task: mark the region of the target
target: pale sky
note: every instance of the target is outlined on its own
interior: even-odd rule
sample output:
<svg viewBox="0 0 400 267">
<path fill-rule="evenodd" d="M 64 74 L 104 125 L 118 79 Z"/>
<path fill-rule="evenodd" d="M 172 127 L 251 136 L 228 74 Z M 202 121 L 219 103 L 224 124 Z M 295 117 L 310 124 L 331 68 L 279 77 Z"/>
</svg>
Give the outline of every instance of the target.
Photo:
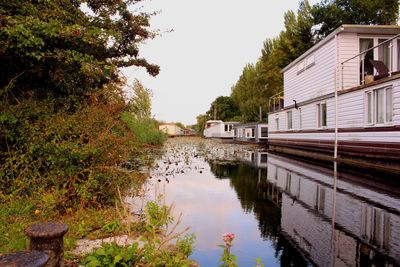
<svg viewBox="0 0 400 267">
<path fill-rule="evenodd" d="M 200 0 L 153 0 L 144 2 L 145 10 L 155 11 L 161 10 L 160 14 L 152 18 L 151 22 L 152 28 L 163 30 L 173 29 L 172 33 L 166 33 L 142 46 L 140 52 L 140 56 L 145 57 L 149 62 L 157 64 L 162 68 L 160 74 L 155 78 L 148 75 L 144 69 L 130 68 L 122 71 L 131 82 L 136 78 L 153 91 L 152 106 L 152 112 L 156 119 L 167 122 L 181 122 L 186 125 L 195 124 L 197 115 L 205 113 L 210 107 L 211 102 L 217 97 L 223 95 L 230 95 L 231 87 L 239 78 L 245 65 L 249 63 L 255 63 L 261 54 L 263 43 L 266 39 L 276 37 L 283 28 L 284 12 L 291 9 L 296 12 L 298 8 L 298 0 Z M 310 5 L 319 1 L 311 0 Z"/>
</svg>

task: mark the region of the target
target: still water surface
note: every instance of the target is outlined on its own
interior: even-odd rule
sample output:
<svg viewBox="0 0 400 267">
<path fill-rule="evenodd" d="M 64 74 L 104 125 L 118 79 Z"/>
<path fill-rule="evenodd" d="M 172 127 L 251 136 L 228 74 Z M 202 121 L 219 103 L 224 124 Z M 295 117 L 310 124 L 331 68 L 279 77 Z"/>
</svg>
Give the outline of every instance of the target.
<svg viewBox="0 0 400 267">
<path fill-rule="evenodd" d="M 150 192 L 155 191 L 164 195 L 167 203 L 175 205 L 175 214 L 182 213 L 181 229 L 189 225 L 196 236 L 195 250 L 191 257 L 202 266 L 218 266 L 222 250 L 218 245 L 222 243 L 222 234 L 232 231 L 236 235 L 232 253 L 238 256 L 238 266 L 254 266 L 257 257 L 267 266 L 398 266 L 400 262 L 400 187 L 360 177 L 339 172 L 335 183 L 333 168 L 325 168 L 271 154 L 251 146 L 236 145 L 199 139 L 171 139 L 165 146 L 165 152 L 151 173 Z"/>
</svg>

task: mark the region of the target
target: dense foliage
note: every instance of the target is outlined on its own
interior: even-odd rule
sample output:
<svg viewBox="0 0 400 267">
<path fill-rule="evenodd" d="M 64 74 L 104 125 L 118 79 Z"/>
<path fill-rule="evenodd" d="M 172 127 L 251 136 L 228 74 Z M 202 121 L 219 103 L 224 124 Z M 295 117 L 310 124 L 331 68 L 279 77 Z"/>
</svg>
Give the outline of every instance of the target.
<svg viewBox="0 0 400 267">
<path fill-rule="evenodd" d="M 227 96 L 219 96 L 211 103 L 211 107 L 210 108 L 206 113 L 209 119 L 210 118 L 214 118 L 219 120 L 228 121 L 237 119 L 240 115 L 240 113 L 236 104 L 236 103 L 231 97 Z"/>
<path fill-rule="evenodd" d="M 373 24 L 380 25 L 387 25 L 396 24 L 399 14 L 399 8 L 400 0 L 325 0 L 312 7 L 312 14 L 314 18 L 314 24 L 320 26 L 316 33 L 319 39 L 327 35 L 338 27 L 343 24 L 360 24 L 369 25 Z"/>
<path fill-rule="evenodd" d="M 150 29 L 149 20 L 152 14 L 140 13 L 138 6 L 142 0 L 111 0 L 105 1 L 85 0 L 11 0 L 1 2 L 0 9 L 0 202 L 5 203 L 14 199 L 28 197 L 38 209 L 44 212 L 64 211 L 84 206 L 96 206 L 112 203 L 116 193 L 116 188 L 134 182 L 133 173 L 125 168 L 127 162 L 137 161 L 142 156 L 144 144 L 161 144 L 165 138 L 158 130 L 157 122 L 151 118 L 151 93 L 137 81 L 133 85 L 131 100 L 127 105 L 122 89 L 125 85 L 118 72 L 118 67 L 137 66 L 144 67 L 152 75 L 157 75 L 160 67 L 148 63 L 145 59 L 139 57 L 139 44 L 156 36 L 156 32 Z"/>
<path fill-rule="evenodd" d="M 115 0 L 111 1 L 83 0 L 61 0 L 45 1 L 23 0 L 2 1 L 0 8 L 0 62 L 0 82 L 1 94 L 9 92 L 14 94 L 29 93 L 35 92 L 40 95 L 46 95 L 50 93 L 57 95 L 71 95 L 80 96 L 98 89 L 107 83 L 119 80 L 118 67 L 137 66 L 145 67 L 151 75 L 157 75 L 160 67 L 148 63 L 144 58 L 140 58 L 138 45 L 146 40 L 155 36 L 155 32 L 149 30 L 149 22 L 150 14 L 142 13 L 132 13 L 133 6 L 142 1 L 132 0 Z M 9 91 L 13 88 L 14 92 Z"/>
</svg>

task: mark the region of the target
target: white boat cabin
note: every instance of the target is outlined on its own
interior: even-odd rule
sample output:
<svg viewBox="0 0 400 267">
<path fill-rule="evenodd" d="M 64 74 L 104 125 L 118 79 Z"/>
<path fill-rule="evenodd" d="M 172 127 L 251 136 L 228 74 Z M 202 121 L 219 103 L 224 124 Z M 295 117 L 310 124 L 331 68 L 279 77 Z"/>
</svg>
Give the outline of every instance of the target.
<svg viewBox="0 0 400 267">
<path fill-rule="evenodd" d="M 206 122 L 203 134 L 205 138 L 233 138 L 234 136 L 233 126 L 239 122 L 224 122 L 220 120 L 208 120 Z"/>
<path fill-rule="evenodd" d="M 254 142 L 258 143 L 263 142 L 267 142 L 268 138 L 268 125 L 267 123 L 259 122 L 255 122 L 251 123 L 243 123 L 237 124 L 233 127 L 234 131 L 234 139 L 238 141 L 245 142 Z"/>
<path fill-rule="evenodd" d="M 400 158 L 400 26 L 343 25 L 337 29 L 283 69 L 284 91 L 270 99 L 270 106 L 268 134 L 270 148 L 280 151 L 298 148 L 304 150 L 312 149 L 319 152 L 333 155 L 335 139 L 337 140 L 338 158 L 360 157 L 388 161 L 389 165 Z"/>
</svg>

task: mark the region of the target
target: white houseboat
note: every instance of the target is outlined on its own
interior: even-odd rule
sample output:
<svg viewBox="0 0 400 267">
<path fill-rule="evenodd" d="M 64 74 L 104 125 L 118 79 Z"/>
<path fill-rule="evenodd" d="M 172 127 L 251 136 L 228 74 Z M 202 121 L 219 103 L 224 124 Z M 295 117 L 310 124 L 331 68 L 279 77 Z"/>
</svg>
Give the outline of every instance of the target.
<svg viewBox="0 0 400 267">
<path fill-rule="evenodd" d="M 159 130 L 167 134 L 168 136 L 173 137 L 178 136 L 182 136 L 183 134 L 184 133 L 182 128 L 178 126 L 174 123 L 162 123 L 160 124 L 159 125 Z"/>
<path fill-rule="evenodd" d="M 241 142 L 254 142 L 256 143 L 267 142 L 268 138 L 268 125 L 267 123 L 259 122 L 254 122 L 250 123 L 242 123 L 234 125 L 233 130 L 234 128 L 234 139 Z"/>
<path fill-rule="evenodd" d="M 207 122 L 206 120 L 205 128 L 203 133 L 204 137 L 209 138 L 233 138 L 234 136 L 233 126 L 239 122 L 224 122 L 220 120 L 208 120 Z"/>
<path fill-rule="evenodd" d="M 399 174 L 400 170 L 400 32 L 400 26 L 343 25 L 337 29 L 283 69 L 284 91 L 270 99 L 270 106 L 268 134 L 268 140 L 271 151 L 327 160 L 336 159 L 340 162 L 360 167 L 367 167 Z"/>
</svg>

